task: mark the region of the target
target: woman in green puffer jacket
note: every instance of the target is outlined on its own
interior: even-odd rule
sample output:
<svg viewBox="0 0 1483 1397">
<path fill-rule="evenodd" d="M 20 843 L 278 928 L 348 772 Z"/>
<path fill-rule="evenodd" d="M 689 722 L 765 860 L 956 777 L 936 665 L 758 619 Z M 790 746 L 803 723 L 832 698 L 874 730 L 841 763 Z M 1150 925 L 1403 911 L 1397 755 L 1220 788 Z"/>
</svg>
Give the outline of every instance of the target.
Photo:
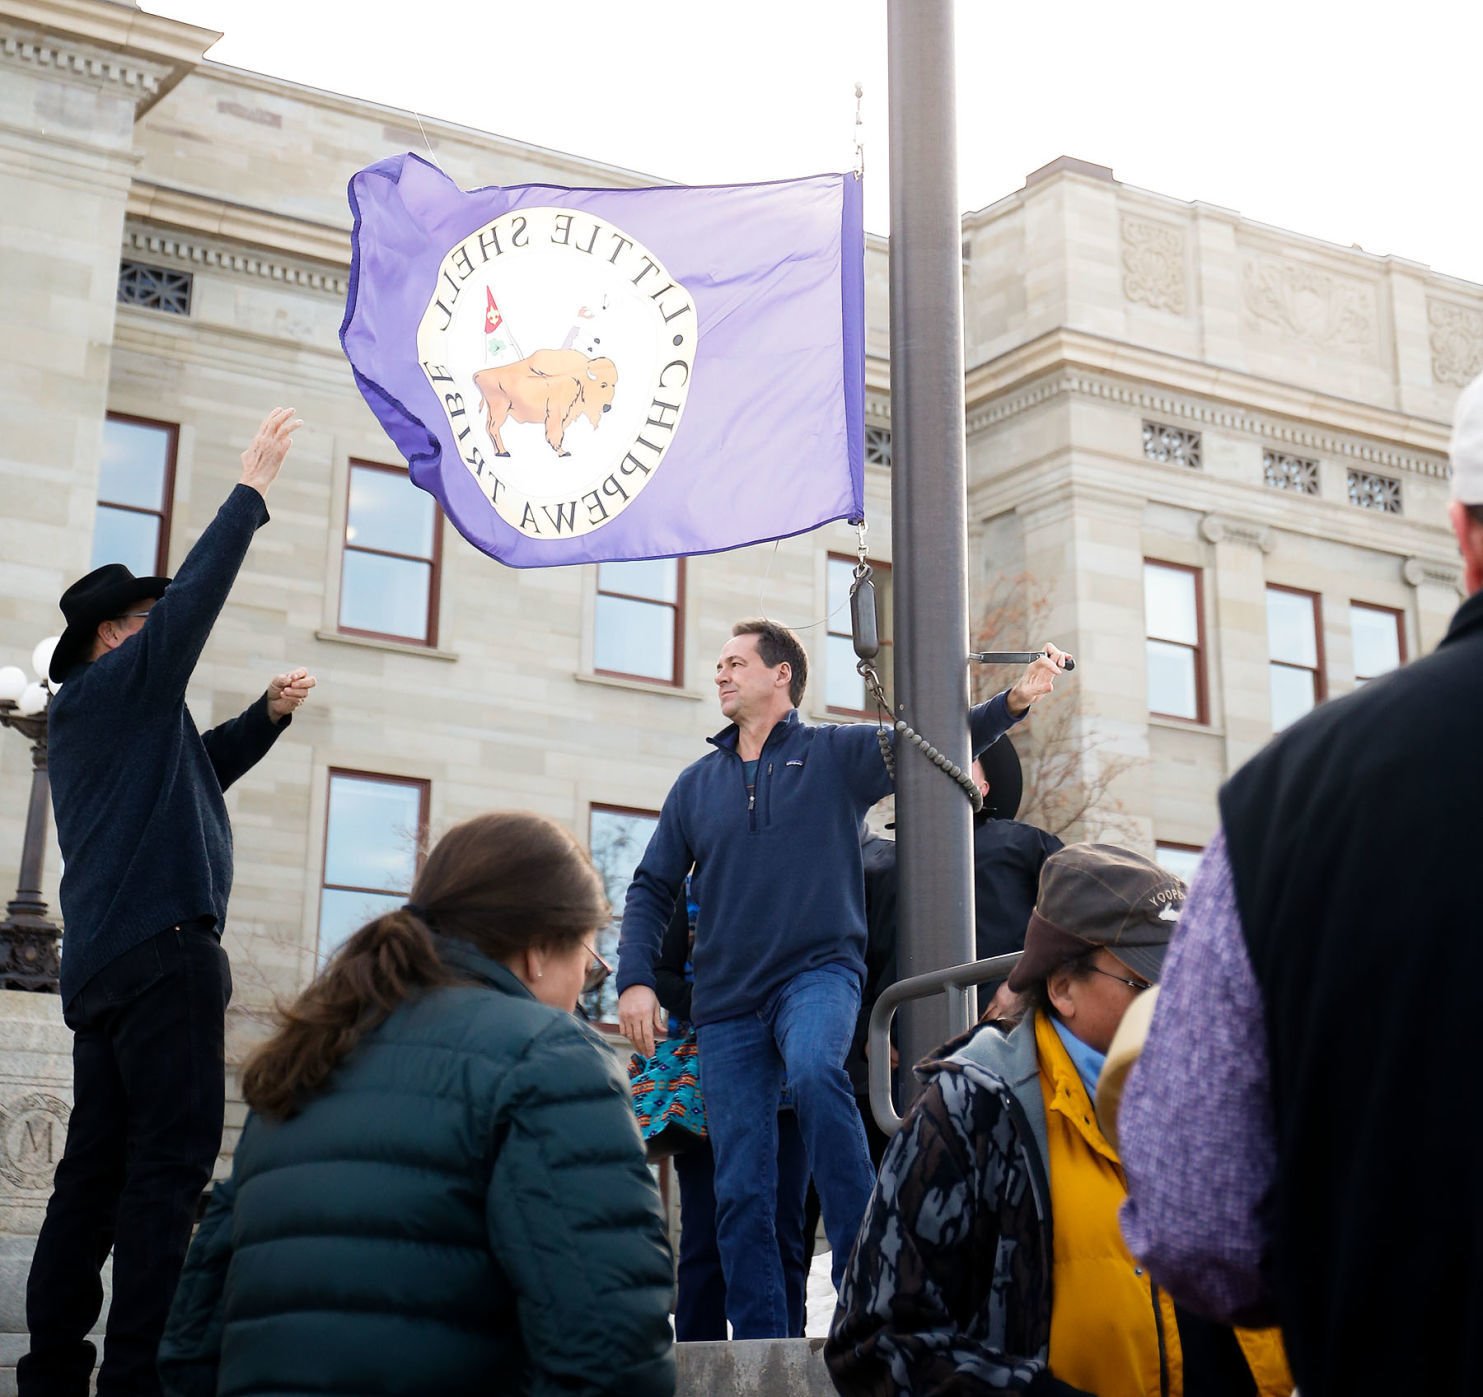
<svg viewBox="0 0 1483 1397">
<path fill-rule="evenodd" d="M 249 1397 L 253 1394 L 613 1394 L 670 1397 L 675 1383 L 669 1315 L 673 1271 L 656 1187 L 645 1162 L 626 1083 L 602 1040 L 571 1013 L 594 962 L 594 933 L 609 917 L 600 879 L 571 835 L 535 814 L 482 815 L 451 830 L 429 855 L 407 906 L 375 919 L 349 939 L 246 1063 L 242 1081 L 250 1114 L 227 1183 L 218 1186 L 188 1259 L 159 1357 L 169 1397 Z"/>
</svg>

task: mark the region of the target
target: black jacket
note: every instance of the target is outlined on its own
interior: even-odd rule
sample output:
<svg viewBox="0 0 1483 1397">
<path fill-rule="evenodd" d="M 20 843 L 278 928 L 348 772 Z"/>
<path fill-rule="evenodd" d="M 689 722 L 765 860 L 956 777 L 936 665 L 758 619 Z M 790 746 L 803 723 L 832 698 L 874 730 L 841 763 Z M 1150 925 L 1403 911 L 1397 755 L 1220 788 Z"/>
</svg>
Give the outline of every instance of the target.
<svg viewBox="0 0 1483 1397">
<path fill-rule="evenodd" d="M 1483 1390 L 1483 1200 L 1466 1125 L 1470 1080 L 1462 1068 L 1483 997 L 1483 941 L 1477 861 L 1483 833 L 1483 592 L 1463 603 L 1437 652 L 1323 706 L 1285 731 L 1229 781 L 1219 800 L 1244 938 L 1262 997 L 1269 1055 L 1276 1148 L 1269 1279 L 1297 1383 L 1304 1397 Z"/>
<path fill-rule="evenodd" d="M 1040 871 L 1047 857 L 1064 846 L 1059 838 L 1027 823 L 980 815 L 974 823 L 975 927 L 975 959 L 983 959 L 1023 949 L 1025 932 L 1037 893 Z M 869 834 L 862 841 L 867 926 L 866 977 L 860 1014 L 846 1065 L 857 1095 L 868 1093 L 868 1066 L 864 1051 L 870 1014 L 881 993 L 897 980 L 897 874 L 894 842 Z M 985 1005 L 998 984 L 980 986 L 979 1001 Z"/>
<path fill-rule="evenodd" d="M 64 862 L 60 899 L 65 923 L 60 990 L 65 1007 L 96 971 L 134 946 L 179 922 L 205 918 L 223 929 L 233 874 L 232 839 L 223 792 L 262 757 L 291 720 L 272 721 L 263 695 L 240 716 L 202 734 L 185 703 L 186 687 L 255 532 L 269 518 L 261 494 L 239 484 L 225 501 L 136 635 L 95 662 L 73 666 L 49 708 L 49 771 L 58 842 Z"/>
</svg>

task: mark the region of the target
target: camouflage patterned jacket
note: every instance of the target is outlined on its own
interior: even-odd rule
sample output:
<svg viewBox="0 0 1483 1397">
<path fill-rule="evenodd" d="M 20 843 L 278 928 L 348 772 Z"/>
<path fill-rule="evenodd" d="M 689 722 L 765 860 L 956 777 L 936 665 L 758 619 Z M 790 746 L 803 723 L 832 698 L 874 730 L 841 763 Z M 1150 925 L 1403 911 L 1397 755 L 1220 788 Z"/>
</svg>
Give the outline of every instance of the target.
<svg viewBox="0 0 1483 1397">
<path fill-rule="evenodd" d="M 1007 1393 L 1072 1397 L 1080 1391 L 1053 1377 L 1046 1368 L 1051 1316 L 1051 1228 L 1045 1128 L 1033 1019 L 1006 1038 L 987 1026 L 947 1046 L 944 1056 L 917 1068 L 927 1087 L 888 1150 L 844 1281 L 825 1355 L 838 1391 L 868 1397 L 966 1397 L 970 1394 Z"/>
</svg>

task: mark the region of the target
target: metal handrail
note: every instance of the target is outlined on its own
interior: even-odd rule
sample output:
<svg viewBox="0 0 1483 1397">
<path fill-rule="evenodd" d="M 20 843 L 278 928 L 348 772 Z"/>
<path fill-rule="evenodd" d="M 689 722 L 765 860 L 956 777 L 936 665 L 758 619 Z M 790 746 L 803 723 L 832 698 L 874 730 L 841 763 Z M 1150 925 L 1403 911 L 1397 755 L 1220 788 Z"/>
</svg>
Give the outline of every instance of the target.
<svg viewBox="0 0 1483 1397">
<path fill-rule="evenodd" d="M 1018 951 L 910 977 L 893 983 L 878 998 L 870 1016 L 867 1038 L 869 1097 L 872 1113 L 880 1129 L 890 1137 L 901 1128 L 902 1118 L 896 1114 L 892 1094 L 892 1070 L 890 1062 L 890 1025 L 900 1004 L 947 992 L 950 1038 L 970 1029 L 977 1017 L 977 985 L 1005 978 L 1021 956 Z"/>
</svg>

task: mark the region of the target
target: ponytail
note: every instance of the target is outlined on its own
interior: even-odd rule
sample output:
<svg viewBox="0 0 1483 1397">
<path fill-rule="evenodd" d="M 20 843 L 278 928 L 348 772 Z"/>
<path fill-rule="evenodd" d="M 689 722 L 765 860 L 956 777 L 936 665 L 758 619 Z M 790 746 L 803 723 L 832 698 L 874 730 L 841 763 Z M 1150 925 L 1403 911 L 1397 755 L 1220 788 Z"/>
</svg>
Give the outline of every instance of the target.
<svg viewBox="0 0 1483 1397">
<path fill-rule="evenodd" d="M 366 1034 L 378 1027 L 400 1005 L 429 989 L 454 983 L 457 977 L 442 963 L 429 927 L 435 924 L 441 937 L 468 944 L 485 957 L 508 964 L 526 948 L 570 948 L 608 921 L 611 912 L 598 873 L 572 835 L 544 817 L 524 812 L 492 812 L 469 819 L 450 830 L 430 852 L 412 887 L 413 902 L 369 922 L 346 941 L 316 980 L 289 1006 L 280 1009 L 278 1030 L 246 1059 L 242 1077 L 243 1098 L 261 1115 L 284 1120 L 304 1108 Z"/>
<path fill-rule="evenodd" d="M 381 1024 L 399 1005 L 429 988 L 450 983 L 453 977 L 438 956 L 426 923 L 407 908 L 396 909 L 361 927 L 335 954 L 324 971 L 292 1004 L 279 1010 L 279 1031 L 249 1055 L 242 1072 L 242 1091 L 247 1104 L 260 1114 L 275 1119 L 288 1119 L 322 1088 L 331 1074 L 366 1034 Z"/>
</svg>

